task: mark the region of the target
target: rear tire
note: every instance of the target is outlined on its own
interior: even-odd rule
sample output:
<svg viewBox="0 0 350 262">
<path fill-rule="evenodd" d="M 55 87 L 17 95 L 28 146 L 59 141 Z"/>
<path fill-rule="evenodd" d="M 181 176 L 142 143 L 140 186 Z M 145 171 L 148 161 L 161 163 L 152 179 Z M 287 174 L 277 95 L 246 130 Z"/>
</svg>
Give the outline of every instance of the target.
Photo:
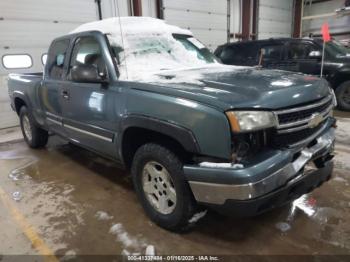
<svg viewBox="0 0 350 262">
<path fill-rule="evenodd" d="M 346 111 L 350 111 L 350 81 L 346 81 L 338 86 L 335 91 L 336 96 L 339 109 Z"/>
<path fill-rule="evenodd" d="M 138 197 L 147 215 L 159 226 L 172 231 L 185 231 L 191 225 L 190 220 L 198 207 L 183 173 L 183 164 L 177 156 L 167 148 L 157 144 L 150 143 L 142 146 L 138 149 L 134 157 L 131 171 L 133 179 L 133 183 Z"/>
<path fill-rule="evenodd" d="M 32 116 L 25 105 L 20 108 L 19 119 L 20 117 L 20 124 L 22 132 L 24 139 L 30 148 L 39 148 L 43 147 L 47 144 L 48 140 L 48 136 L 49 136 L 47 131 L 41 128 L 36 125 Z"/>
</svg>

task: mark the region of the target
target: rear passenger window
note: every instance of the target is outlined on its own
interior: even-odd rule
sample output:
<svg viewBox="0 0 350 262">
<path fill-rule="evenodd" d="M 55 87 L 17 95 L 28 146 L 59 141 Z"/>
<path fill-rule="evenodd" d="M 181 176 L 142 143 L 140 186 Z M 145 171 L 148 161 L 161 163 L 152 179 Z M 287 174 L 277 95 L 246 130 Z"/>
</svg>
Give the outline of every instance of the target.
<svg viewBox="0 0 350 262">
<path fill-rule="evenodd" d="M 283 45 L 271 45 L 269 46 L 265 46 L 260 49 L 263 51 L 263 57 L 264 59 L 279 60 L 282 58 L 283 50 Z"/>
<path fill-rule="evenodd" d="M 318 48 L 317 48 L 311 44 L 307 43 L 290 43 L 288 50 L 288 58 L 291 59 L 308 59 L 311 52 L 312 51 L 318 51 Z"/>
<path fill-rule="evenodd" d="M 3 65 L 6 69 L 21 69 L 30 68 L 32 65 L 32 58 L 27 54 L 8 54 L 10 55 L 5 55 L 2 57 L 2 61 Z"/>
<path fill-rule="evenodd" d="M 66 53 L 69 45 L 69 40 L 67 39 L 65 40 L 60 40 L 56 41 L 52 44 L 50 49 L 49 52 L 47 63 L 48 73 L 50 78 L 53 79 L 58 79 L 56 80 L 62 79 L 63 74 L 64 70 L 63 68 L 66 57 Z"/>
</svg>

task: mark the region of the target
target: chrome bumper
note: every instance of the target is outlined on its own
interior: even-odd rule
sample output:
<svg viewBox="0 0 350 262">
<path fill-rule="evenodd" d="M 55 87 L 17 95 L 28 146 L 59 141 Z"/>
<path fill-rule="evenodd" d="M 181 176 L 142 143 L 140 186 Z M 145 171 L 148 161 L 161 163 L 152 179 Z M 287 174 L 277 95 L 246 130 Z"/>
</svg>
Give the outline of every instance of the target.
<svg viewBox="0 0 350 262">
<path fill-rule="evenodd" d="M 265 178 L 253 183 L 239 184 L 227 184 L 211 183 L 195 181 L 189 181 L 190 186 L 195 197 L 198 202 L 214 204 L 220 205 L 225 203 L 225 201 L 229 199 L 234 200 L 248 200 L 262 196 L 284 185 L 289 181 L 296 178 L 303 168 L 308 162 L 322 155 L 332 151 L 335 138 L 335 132 L 334 128 L 330 128 L 329 130 L 317 139 L 317 143 L 311 147 L 301 150 L 299 157 Z M 216 172 L 214 168 L 212 172 Z"/>
</svg>

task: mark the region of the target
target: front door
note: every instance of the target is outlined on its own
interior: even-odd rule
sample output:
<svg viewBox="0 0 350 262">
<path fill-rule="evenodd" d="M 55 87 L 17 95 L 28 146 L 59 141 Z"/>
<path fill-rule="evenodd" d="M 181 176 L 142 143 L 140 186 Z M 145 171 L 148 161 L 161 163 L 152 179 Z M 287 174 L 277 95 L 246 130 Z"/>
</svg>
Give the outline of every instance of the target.
<svg viewBox="0 0 350 262">
<path fill-rule="evenodd" d="M 67 80 L 63 90 L 66 96 L 64 103 L 64 117 L 63 122 L 69 137 L 72 141 L 83 146 L 115 158 L 117 152 L 117 148 L 115 144 L 115 139 L 117 124 L 115 114 L 115 100 L 116 93 L 110 90 L 109 86 L 106 84 L 87 82 L 73 82 L 71 74 L 72 68 L 77 66 L 92 65 L 97 69 L 99 75 L 108 75 L 106 67 L 105 59 L 101 51 L 100 45 L 96 38 L 92 36 L 86 36 L 76 39 L 72 53 L 67 76 Z"/>
<path fill-rule="evenodd" d="M 261 46 L 259 54 L 263 53 L 262 54 L 262 57 L 261 64 L 264 68 L 273 69 L 280 69 L 284 70 L 285 69 L 284 60 L 284 44 L 282 43 L 273 43 L 269 44 L 265 44 Z"/>
</svg>

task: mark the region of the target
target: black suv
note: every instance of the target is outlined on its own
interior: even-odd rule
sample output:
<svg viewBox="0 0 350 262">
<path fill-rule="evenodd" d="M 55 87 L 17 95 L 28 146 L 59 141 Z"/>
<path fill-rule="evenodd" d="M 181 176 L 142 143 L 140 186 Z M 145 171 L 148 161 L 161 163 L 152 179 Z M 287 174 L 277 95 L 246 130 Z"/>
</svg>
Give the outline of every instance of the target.
<svg viewBox="0 0 350 262">
<path fill-rule="evenodd" d="M 322 39 L 314 38 L 292 39 L 294 38 L 282 38 L 280 39 L 272 39 L 242 42 L 233 43 L 229 43 L 218 47 L 215 53 L 225 64 L 234 65 L 254 66 L 259 65 L 259 60 L 261 65 L 266 68 L 300 72 L 307 74 L 320 75 L 321 68 L 322 48 Z M 326 44 L 325 53 L 325 60 L 323 74 L 335 91 L 337 98 L 339 108 L 350 112 L 350 50 L 346 48 L 336 41 L 331 41 Z"/>
</svg>

